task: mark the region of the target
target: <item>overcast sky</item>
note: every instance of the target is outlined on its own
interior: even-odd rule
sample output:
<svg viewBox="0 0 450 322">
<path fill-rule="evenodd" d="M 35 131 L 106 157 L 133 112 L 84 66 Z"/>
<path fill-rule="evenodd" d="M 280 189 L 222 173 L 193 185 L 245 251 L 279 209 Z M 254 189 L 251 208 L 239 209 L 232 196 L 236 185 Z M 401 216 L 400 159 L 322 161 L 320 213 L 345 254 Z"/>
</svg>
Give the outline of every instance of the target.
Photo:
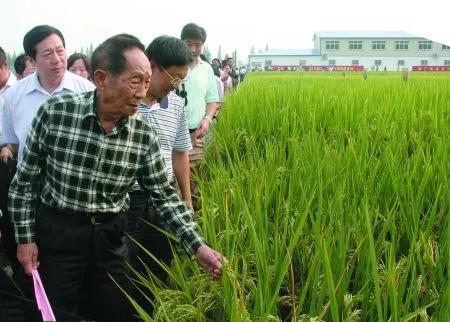
<svg viewBox="0 0 450 322">
<path fill-rule="evenodd" d="M 241 60 L 246 60 L 252 46 L 257 50 L 267 47 L 285 49 L 313 49 L 312 37 L 315 31 L 405 31 L 450 45 L 450 20 L 448 16 L 450 5 L 450 0 L 419 1 L 413 0 L 379 0 L 375 1 L 357 0 L 261 0 L 257 1 L 235 0 L 216 1 L 186 0 L 129 0 L 125 1 L 101 0 L 1 0 L 0 45 L 7 51 L 22 52 L 22 40 L 25 33 L 34 26 L 41 24 L 50 24 L 61 30 L 65 37 L 69 54 L 81 47 L 86 47 L 92 42 L 94 47 L 108 37 L 118 33 L 127 32 L 139 37 L 144 44 L 148 45 L 154 37 L 165 34 L 179 37 L 181 29 L 186 23 L 194 22 L 205 28 L 208 35 L 207 44 L 214 58 L 217 54 L 220 43 L 222 47 L 222 55 L 229 54 L 236 49 Z"/>
</svg>

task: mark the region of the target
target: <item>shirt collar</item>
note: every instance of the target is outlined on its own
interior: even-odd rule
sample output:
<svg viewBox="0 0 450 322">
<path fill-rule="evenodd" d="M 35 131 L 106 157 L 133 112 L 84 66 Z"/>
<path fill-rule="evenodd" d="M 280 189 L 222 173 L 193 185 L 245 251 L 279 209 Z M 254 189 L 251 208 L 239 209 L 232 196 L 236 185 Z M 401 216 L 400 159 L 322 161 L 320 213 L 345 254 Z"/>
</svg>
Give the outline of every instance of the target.
<svg viewBox="0 0 450 322">
<path fill-rule="evenodd" d="M 41 85 L 39 81 L 37 71 L 35 71 L 30 77 L 30 81 L 29 81 L 25 90 L 26 95 L 27 94 L 35 90 L 37 90 L 43 93 L 48 95 L 52 95 L 63 90 L 64 89 L 66 89 L 72 92 L 76 92 L 77 90 L 74 80 L 73 74 L 67 71 L 65 72 L 62 80 L 59 85 L 55 90 L 53 93 L 48 93 Z"/>
<path fill-rule="evenodd" d="M 169 105 L 169 101 L 168 96 L 165 96 L 161 98 L 160 101 L 156 100 L 152 106 L 148 106 L 145 102 L 141 102 L 141 104 L 140 108 L 146 108 L 150 110 L 151 111 L 155 111 L 161 109 L 167 109 Z"/>
<path fill-rule="evenodd" d="M 12 85 L 17 82 L 17 78 L 16 77 L 12 71 L 10 71 L 10 74 L 7 81 L 6 86 L 8 86 L 8 87 Z"/>
<path fill-rule="evenodd" d="M 88 119 L 86 118 L 92 117 L 96 119 L 100 122 L 97 112 L 97 90 L 95 89 L 94 91 L 85 93 L 85 98 L 87 102 L 86 103 L 87 107 L 83 113 L 83 119 Z M 120 132 L 124 128 L 128 130 L 130 129 L 130 119 L 132 118 L 136 118 L 136 115 L 133 116 L 125 117 L 119 120 L 116 125 L 113 131 L 108 134 L 109 135 Z"/>
<path fill-rule="evenodd" d="M 3 88 L 0 89 L 0 93 L 2 93 L 4 92 L 15 83 L 17 82 L 17 80 L 13 72 L 11 71 L 10 70 L 10 74 L 6 83 Z"/>
</svg>

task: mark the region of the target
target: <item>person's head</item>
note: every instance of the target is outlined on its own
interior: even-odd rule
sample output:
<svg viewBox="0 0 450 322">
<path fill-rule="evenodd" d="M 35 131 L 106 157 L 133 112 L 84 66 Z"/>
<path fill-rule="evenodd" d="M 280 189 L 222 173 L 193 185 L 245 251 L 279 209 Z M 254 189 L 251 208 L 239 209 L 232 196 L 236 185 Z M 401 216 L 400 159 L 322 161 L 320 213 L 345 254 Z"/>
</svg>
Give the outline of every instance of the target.
<svg viewBox="0 0 450 322">
<path fill-rule="evenodd" d="M 234 58 L 230 57 L 227 59 L 227 65 L 228 63 L 230 67 L 233 68 L 234 64 Z"/>
<path fill-rule="evenodd" d="M 211 64 L 213 65 L 217 65 L 215 66 L 220 67 L 221 64 L 219 59 L 217 58 L 213 58 L 215 59 L 212 59 Z"/>
<path fill-rule="evenodd" d="M 10 73 L 9 71 L 8 64 L 5 51 L 0 46 L 0 89 L 2 89 L 4 87 L 8 80 Z"/>
<path fill-rule="evenodd" d="M 229 75 L 230 74 L 232 69 L 230 65 L 227 63 L 223 66 L 223 72 Z"/>
<path fill-rule="evenodd" d="M 86 79 L 89 79 L 90 71 L 90 66 L 89 61 L 86 55 L 79 53 L 75 53 L 68 57 L 67 69 L 73 73 L 78 75 Z"/>
<path fill-rule="evenodd" d="M 30 57 L 29 57 L 24 54 L 21 54 L 15 59 L 14 64 L 14 68 L 17 75 L 17 79 L 21 79 L 26 77 L 34 72 L 36 69 L 33 64 Z"/>
<path fill-rule="evenodd" d="M 223 59 L 225 60 L 222 60 L 221 65 L 222 70 L 228 63 L 228 59 Z"/>
<path fill-rule="evenodd" d="M 198 59 L 198 58 L 202 52 L 203 46 L 206 40 L 206 33 L 205 29 L 193 23 L 189 23 L 183 27 L 181 34 L 181 38 L 186 44 L 189 48 L 191 52 L 194 59 Z"/>
<path fill-rule="evenodd" d="M 103 112 L 107 112 L 109 117 L 120 118 L 133 115 L 137 112 L 139 106 L 146 94 L 148 89 L 151 73 L 150 63 L 145 54 L 144 50 L 144 46 L 136 37 L 126 34 L 119 34 L 108 39 L 98 46 L 94 51 L 91 58 L 91 77 L 97 88 L 97 101 Z"/>
<path fill-rule="evenodd" d="M 36 68 L 41 81 L 42 81 L 43 77 L 46 81 L 53 82 L 61 81 L 66 70 L 67 64 L 67 59 L 65 47 L 65 41 L 61 32 L 57 29 L 51 26 L 45 25 L 41 25 L 33 28 L 24 35 L 23 44 L 25 54 L 31 58 L 31 61 Z"/>
<path fill-rule="evenodd" d="M 149 91 L 148 91 L 151 96 L 159 98 L 166 96 L 171 91 L 180 87 L 188 72 L 189 65 L 192 61 L 192 55 L 189 49 L 183 41 L 177 38 L 168 36 L 161 36 L 154 39 L 147 48 L 145 52 L 151 64 L 152 73 Z"/>
</svg>

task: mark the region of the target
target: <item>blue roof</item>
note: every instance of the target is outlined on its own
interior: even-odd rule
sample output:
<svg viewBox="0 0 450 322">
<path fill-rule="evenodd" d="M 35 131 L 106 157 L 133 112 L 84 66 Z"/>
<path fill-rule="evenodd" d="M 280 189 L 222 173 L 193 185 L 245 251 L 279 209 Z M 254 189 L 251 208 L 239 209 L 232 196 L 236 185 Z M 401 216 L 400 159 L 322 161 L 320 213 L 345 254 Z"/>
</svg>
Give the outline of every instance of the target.
<svg viewBox="0 0 450 322">
<path fill-rule="evenodd" d="M 338 31 L 334 32 L 315 32 L 313 39 L 316 37 L 321 38 L 422 38 L 412 34 L 401 31 Z"/>
<path fill-rule="evenodd" d="M 251 56 L 319 56 L 320 54 L 318 50 L 312 49 L 271 49 L 263 51 L 252 54 L 249 55 Z"/>
</svg>

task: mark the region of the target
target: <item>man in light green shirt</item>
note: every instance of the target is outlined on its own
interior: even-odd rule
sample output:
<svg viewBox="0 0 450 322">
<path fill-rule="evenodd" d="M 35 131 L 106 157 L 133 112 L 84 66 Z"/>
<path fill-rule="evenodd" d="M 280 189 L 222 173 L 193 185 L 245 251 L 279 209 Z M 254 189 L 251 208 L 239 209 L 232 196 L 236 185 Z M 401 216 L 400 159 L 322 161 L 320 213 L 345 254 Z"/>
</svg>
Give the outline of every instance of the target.
<svg viewBox="0 0 450 322">
<path fill-rule="evenodd" d="M 185 89 L 187 93 L 186 115 L 193 148 L 189 153 L 191 169 L 195 172 L 195 168 L 202 162 L 204 155 L 204 136 L 208 133 L 211 121 L 218 107 L 219 98 L 213 71 L 211 67 L 208 63 L 202 61 L 199 57 L 206 39 L 206 31 L 201 27 L 195 24 L 191 23 L 183 27 L 181 34 L 181 38 L 191 50 L 193 57 L 193 61 L 190 65 L 190 69 L 185 84 Z M 196 192 L 194 186 L 192 191 Z"/>
</svg>

